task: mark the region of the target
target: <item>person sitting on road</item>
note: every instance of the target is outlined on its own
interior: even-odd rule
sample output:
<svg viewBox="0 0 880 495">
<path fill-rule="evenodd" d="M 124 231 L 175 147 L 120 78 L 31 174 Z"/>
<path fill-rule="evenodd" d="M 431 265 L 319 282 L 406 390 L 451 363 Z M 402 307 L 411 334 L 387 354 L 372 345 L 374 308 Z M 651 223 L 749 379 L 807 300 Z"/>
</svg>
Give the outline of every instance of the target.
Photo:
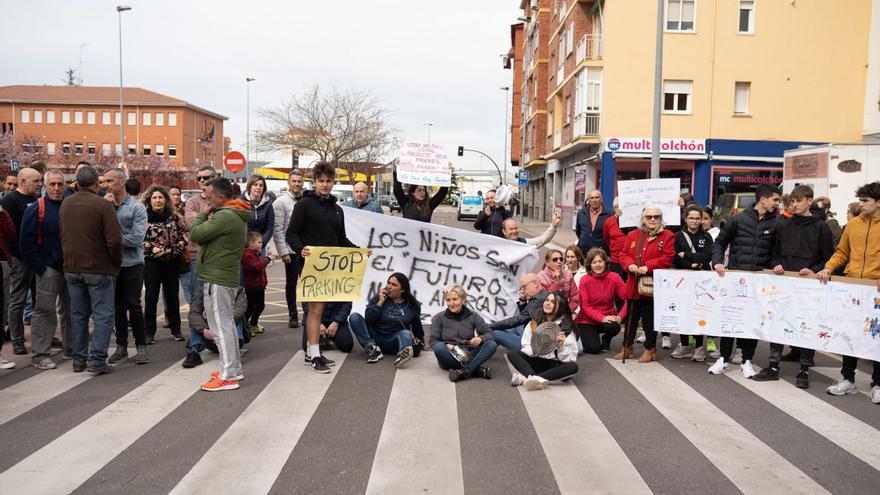
<svg viewBox="0 0 880 495">
<path fill-rule="evenodd" d="M 511 317 L 489 324 L 489 329 L 493 330 L 495 339 L 498 344 L 510 350 L 519 350 L 521 346 L 521 338 L 523 334 L 525 325 L 540 313 L 542 304 L 548 293 L 541 285 L 538 279 L 538 274 L 529 273 L 522 276 L 520 280 L 520 297 L 517 303 L 519 310 L 517 314 Z"/>
<path fill-rule="evenodd" d="M 493 189 L 486 192 L 483 198 L 483 202 L 484 206 L 474 223 L 474 228 L 484 234 L 496 236 L 501 236 L 503 232 L 503 221 L 513 216 L 507 211 L 503 205 L 497 205 L 495 201 L 496 191 Z"/>
<path fill-rule="evenodd" d="M 466 292 L 461 285 L 456 284 L 447 288 L 444 294 L 447 309 L 434 315 L 432 319 L 429 340 L 429 344 L 441 368 L 449 371 L 449 380 L 454 382 L 473 377 L 491 379 L 490 368 L 481 366 L 492 357 L 497 348 L 493 333 L 486 325 L 482 317 L 465 306 Z M 471 355 L 470 361 L 463 363 L 453 355 L 452 351 L 457 345 L 465 348 Z"/>
<path fill-rule="evenodd" d="M 577 309 L 579 305 L 578 301 L 579 297 L 578 291 L 578 287 L 574 280 L 573 273 L 566 268 L 564 262 L 564 256 L 561 250 L 553 249 L 549 249 L 545 254 L 543 270 L 538 275 L 539 281 L 542 287 L 549 293 L 555 292 L 559 291 L 566 295 L 569 305 L 570 310 L 574 313 Z"/>
<path fill-rule="evenodd" d="M 344 353 L 349 353 L 353 348 L 354 339 L 350 330 L 348 320 L 352 310 L 352 302 L 328 302 L 325 305 L 321 318 L 321 326 L 319 330 L 319 345 L 322 351 L 328 349 L 331 344 L 338 350 Z M 302 332 L 302 347 L 305 352 L 308 349 L 307 338 L 307 332 Z M 304 316 L 303 321 L 307 321 L 305 316 L 308 314 L 308 305 L 304 303 L 302 306 Z"/>
<path fill-rule="evenodd" d="M 521 339 L 522 350 L 509 350 L 507 358 L 516 370 L 513 374 L 511 381 L 512 386 L 524 385 L 527 390 L 531 391 L 544 389 L 552 381 L 569 378 L 578 372 L 576 336 L 567 301 L 563 293 L 555 292 L 548 295 L 543 302 L 541 312 L 526 327 Z M 561 330 L 557 336 L 557 349 L 550 354 L 536 355 L 532 348 L 532 334 L 543 322 L 552 322 L 557 324 Z"/>
<path fill-rule="evenodd" d="M 382 359 L 383 353 L 396 354 L 395 367 L 401 368 L 414 357 L 419 357 L 424 339 L 424 332 L 420 317 L 421 303 L 413 296 L 408 278 L 403 273 L 394 273 L 388 278 L 385 288 L 370 299 L 363 315 L 352 313 L 349 318 L 350 328 L 361 345 L 368 353 L 367 363 L 375 363 Z"/>
<path fill-rule="evenodd" d="M 573 244 L 566 247 L 564 259 L 564 266 L 572 273 L 575 284 L 578 288 L 581 278 L 586 275 L 587 271 L 585 267 L 585 262 L 584 255 L 577 246 L 578 245 Z"/>
<path fill-rule="evenodd" d="M 195 284 L 188 316 L 190 331 L 190 337 L 186 344 L 187 353 L 182 366 L 186 368 L 192 368 L 204 363 L 199 353 L 205 348 L 214 353 L 219 353 L 215 339 L 215 335 L 210 328 L 205 314 L 204 295 L 201 284 Z M 235 292 L 233 311 L 236 331 L 240 349 L 244 347 L 247 339 L 243 329 L 244 319 L 247 308 L 247 300 L 244 287 L 238 287 Z"/>
<path fill-rule="evenodd" d="M 586 263 L 590 268 L 590 272 L 582 278 L 579 285 L 580 309 L 576 319 L 584 352 L 590 354 L 596 354 L 609 351 L 611 340 L 621 331 L 621 323 L 626 314 L 627 306 L 625 297 L 626 291 L 626 284 L 618 274 L 610 270 L 610 258 L 602 248 L 593 248 L 587 253 Z M 617 300 L 624 300 L 619 310 L 614 306 Z"/>
<path fill-rule="evenodd" d="M 561 217 L 558 212 L 554 214 L 552 222 L 544 232 L 540 236 L 529 238 L 525 238 L 521 237 L 518 227 L 518 222 L 512 217 L 505 219 L 502 223 L 502 237 L 506 239 L 534 246 L 539 249 L 551 241 L 555 235 L 558 227 L 561 221 Z"/>
</svg>

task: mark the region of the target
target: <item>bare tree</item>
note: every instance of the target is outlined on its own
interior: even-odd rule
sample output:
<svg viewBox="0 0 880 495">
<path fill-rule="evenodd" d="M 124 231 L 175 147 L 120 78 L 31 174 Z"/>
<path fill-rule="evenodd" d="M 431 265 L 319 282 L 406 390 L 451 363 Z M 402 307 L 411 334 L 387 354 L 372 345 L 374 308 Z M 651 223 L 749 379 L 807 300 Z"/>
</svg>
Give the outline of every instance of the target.
<svg viewBox="0 0 880 495">
<path fill-rule="evenodd" d="M 323 160 L 337 163 L 342 162 L 378 161 L 380 156 L 386 156 L 394 142 L 396 130 L 388 122 L 390 111 L 383 106 L 380 101 L 367 91 L 351 90 L 340 92 L 334 89 L 325 91 L 317 83 L 299 95 L 295 95 L 277 107 L 260 109 L 259 113 L 267 127 L 256 132 L 255 137 L 258 150 L 272 152 L 280 149 L 307 150 L 316 154 Z"/>
</svg>

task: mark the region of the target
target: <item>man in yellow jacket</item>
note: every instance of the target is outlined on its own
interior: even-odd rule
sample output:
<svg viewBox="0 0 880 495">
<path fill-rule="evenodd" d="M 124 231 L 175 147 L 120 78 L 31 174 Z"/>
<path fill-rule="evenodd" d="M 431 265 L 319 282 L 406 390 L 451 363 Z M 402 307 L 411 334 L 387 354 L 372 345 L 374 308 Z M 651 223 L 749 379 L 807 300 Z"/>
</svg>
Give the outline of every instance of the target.
<svg viewBox="0 0 880 495">
<path fill-rule="evenodd" d="M 862 186 L 855 192 L 859 200 L 860 215 L 848 221 L 835 252 L 826 264 L 824 269 L 817 274 L 822 283 L 827 283 L 832 272 L 846 265 L 844 275 L 848 277 L 876 280 L 879 293 L 880 291 L 880 182 L 874 182 Z M 829 394 L 839 396 L 859 393 L 854 383 L 857 357 L 843 356 L 841 373 L 844 379 L 827 388 Z M 876 404 L 880 404 L 880 362 L 873 361 L 871 401 Z"/>
</svg>

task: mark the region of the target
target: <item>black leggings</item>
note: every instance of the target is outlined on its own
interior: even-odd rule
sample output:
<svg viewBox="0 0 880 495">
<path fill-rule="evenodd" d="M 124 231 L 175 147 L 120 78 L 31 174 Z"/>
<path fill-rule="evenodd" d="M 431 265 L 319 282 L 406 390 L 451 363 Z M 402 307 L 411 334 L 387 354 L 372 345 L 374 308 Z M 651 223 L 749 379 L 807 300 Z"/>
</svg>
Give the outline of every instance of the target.
<svg viewBox="0 0 880 495">
<path fill-rule="evenodd" d="M 654 330 L 654 306 L 653 299 L 636 299 L 628 301 L 628 313 L 627 322 L 629 326 L 627 329 L 627 337 L 625 345 L 632 347 L 635 340 L 637 327 L 640 320 L 641 320 L 646 339 L 644 345 L 645 349 L 653 349 L 656 345 L 657 334 Z"/>
<path fill-rule="evenodd" d="M 265 288 L 246 288 L 245 290 L 247 298 L 247 307 L 245 315 L 245 322 L 252 326 L 258 326 L 259 318 L 265 307 Z"/>
<path fill-rule="evenodd" d="M 679 334 L 680 342 L 683 347 L 689 347 L 689 337 L 693 337 L 695 341 L 696 348 L 702 347 L 704 342 L 704 335 L 693 335 Z"/>
<path fill-rule="evenodd" d="M 581 335 L 581 340 L 584 352 L 588 354 L 599 354 L 602 348 L 608 349 L 611 341 L 616 335 L 620 333 L 621 327 L 620 323 L 604 323 L 600 324 L 578 324 Z"/>
<path fill-rule="evenodd" d="M 563 362 L 553 359 L 546 359 L 530 356 L 518 350 L 510 350 L 507 355 L 508 359 L 517 371 L 526 377 L 531 376 L 538 376 L 549 381 L 558 380 L 575 375 L 578 371 L 577 362 Z"/>
<path fill-rule="evenodd" d="M 752 360 L 757 346 L 758 341 L 754 339 L 723 337 L 721 339 L 721 356 L 725 361 L 729 363 L 734 349 L 734 341 L 736 340 L 739 348 L 742 350 L 742 356 L 743 362 Z"/>
</svg>

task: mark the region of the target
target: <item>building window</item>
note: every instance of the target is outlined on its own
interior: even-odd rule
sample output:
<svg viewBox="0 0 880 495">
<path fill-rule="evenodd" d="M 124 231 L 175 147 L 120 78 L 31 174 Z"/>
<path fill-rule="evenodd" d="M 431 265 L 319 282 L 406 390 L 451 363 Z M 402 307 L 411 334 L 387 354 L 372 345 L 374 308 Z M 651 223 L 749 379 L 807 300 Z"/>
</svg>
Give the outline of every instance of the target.
<svg viewBox="0 0 880 495">
<path fill-rule="evenodd" d="M 50 155 L 55 155 L 56 151 L 56 146 L 54 142 L 47 142 L 46 144 L 47 154 Z"/>
<path fill-rule="evenodd" d="M 164 113 L 159 112 L 155 114 L 155 125 L 158 126 L 164 126 Z"/>
<path fill-rule="evenodd" d="M 61 114 L 61 120 L 62 124 L 70 124 L 70 111 L 62 111 Z"/>
<path fill-rule="evenodd" d="M 90 155 L 94 155 L 96 152 L 96 144 L 94 143 L 87 143 L 87 153 Z"/>
<path fill-rule="evenodd" d="M 31 151 L 31 143 L 27 142 L 22 142 L 21 145 L 21 149 L 23 153 L 30 153 Z"/>
<path fill-rule="evenodd" d="M 750 82 L 735 82 L 735 94 L 734 115 L 749 115 L 749 106 Z"/>
<path fill-rule="evenodd" d="M 83 124 L 83 112 L 81 111 L 75 111 L 74 114 L 74 124 Z"/>
<path fill-rule="evenodd" d="M 168 156 L 171 157 L 176 157 L 177 155 L 176 149 L 176 145 L 168 145 Z"/>
<path fill-rule="evenodd" d="M 695 14 L 696 0 L 667 0 L 667 6 L 666 10 L 667 14 L 666 31 L 691 32 L 695 32 Z"/>
<path fill-rule="evenodd" d="M 573 53 L 574 37 L 574 21 L 569 25 L 566 40 L 566 57 Z"/>
<path fill-rule="evenodd" d="M 34 110 L 34 116 L 33 114 L 34 119 L 34 123 L 42 123 L 43 121 L 43 111 L 41 110 Z"/>
<path fill-rule="evenodd" d="M 665 113 L 691 113 L 691 107 L 692 81 L 674 80 L 664 80 L 664 104 L 663 109 Z"/>
<path fill-rule="evenodd" d="M 46 122 L 50 124 L 54 124 L 55 122 L 55 111 L 53 110 L 50 110 L 46 111 Z"/>
<path fill-rule="evenodd" d="M 103 111 L 102 114 L 102 125 L 110 125 L 111 121 L 110 112 L 108 111 Z"/>
<path fill-rule="evenodd" d="M 110 154 L 110 144 L 108 143 L 102 143 L 102 155 L 105 156 L 109 156 Z"/>
<path fill-rule="evenodd" d="M 754 10 L 755 4 L 754 0 L 740 0 L 739 17 L 739 22 L 738 33 L 743 34 L 754 34 L 754 26 L 755 14 Z"/>
<path fill-rule="evenodd" d="M 128 144 L 127 146 L 128 154 L 131 155 L 136 155 L 137 151 L 136 146 L 135 144 Z"/>
<path fill-rule="evenodd" d="M 70 142 L 62 142 L 62 154 L 67 155 L 71 154 L 71 146 Z"/>
<path fill-rule="evenodd" d="M 143 147 L 143 156 L 150 156 L 151 152 L 151 145 L 147 144 L 144 144 Z"/>
<path fill-rule="evenodd" d="M 127 125 L 131 126 L 135 126 L 136 124 L 136 113 L 134 112 L 128 112 L 127 115 Z"/>
<path fill-rule="evenodd" d="M 156 156 L 164 156 L 164 145 L 160 144 L 157 144 L 156 147 Z"/>
<path fill-rule="evenodd" d="M 565 114 L 564 125 L 570 125 L 571 121 L 571 98 L 569 95 L 565 100 Z"/>
<path fill-rule="evenodd" d="M 153 115 L 149 112 L 145 112 L 143 113 L 142 114 L 142 124 L 145 126 L 150 126 L 151 124 L 151 115 Z"/>
<path fill-rule="evenodd" d="M 30 123 L 30 110 L 21 110 L 20 115 L 20 122 L 23 123 Z"/>
<path fill-rule="evenodd" d="M 74 143 L 74 148 L 75 154 L 80 155 L 84 154 L 83 153 L 83 144 L 81 143 Z"/>
<path fill-rule="evenodd" d="M 91 111 L 87 112 L 87 123 L 90 125 L 94 125 L 96 122 L 96 114 L 94 111 Z"/>
<path fill-rule="evenodd" d="M 173 112 L 169 112 L 168 115 L 168 125 L 171 126 L 176 126 L 177 124 L 177 114 Z"/>
<path fill-rule="evenodd" d="M 114 151 L 117 156 L 122 156 L 122 147 L 120 143 L 115 143 L 114 146 Z"/>
<path fill-rule="evenodd" d="M 117 126 L 121 124 L 121 114 L 119 111 L 115 111 L 114 114 L 114 125 L 118 125 Z"/>
</svg>

